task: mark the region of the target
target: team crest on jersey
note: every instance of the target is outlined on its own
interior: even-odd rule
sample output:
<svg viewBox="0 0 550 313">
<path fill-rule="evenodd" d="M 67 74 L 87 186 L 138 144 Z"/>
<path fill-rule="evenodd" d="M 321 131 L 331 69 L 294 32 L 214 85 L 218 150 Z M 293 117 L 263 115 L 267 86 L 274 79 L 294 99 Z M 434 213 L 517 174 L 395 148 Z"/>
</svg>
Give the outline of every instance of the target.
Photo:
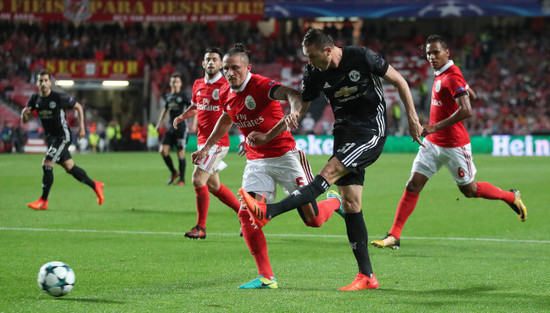
<svg viewBox="0 0 550 313">
<path fill-rule="evenodd" d="M 52 100 L 49 104 L 49 106 L 52 110 L 53 109 L 56 107 L 56 103 L 53 101 Z"/>
<path fill-rule="evenodd" d="M 177 97 L 176 100 L 179 104 L 180 101 L 181 103 L 183 99 L 181 98 L 183 97 Z"/>
<path fill-rule="evenodd" d="M 350 71 L 348 75 L 351 81 L 356 82 L 360 79 L 360 73 L 358 71 L 354 70 L 353 70 L 351 71 Z"/>
<path fill-rule="evenodd" d="M 254 110 L 256 107 L 256 103 L 254 99 L 251 95 L 247 95 L 245 99 L 245 106 L 250 110 Z"/>
<path fill-rule="evenodd" d="M 196 94 L 199 96 L 201 95 L 200 89 L 199 92 L 198 90 Z"/>
<path fill-rule="evenodd" d="M 436 92 L 439 92 L 441 88 L 441 80 L 438 80 L 436 83 L 435 88 Z"/>
<path fill-rule="evenodd" d="M 219 89 L 215 89 L 212 93 L 212 98 L 215 100 L 219 100 Z"/>
</svg>

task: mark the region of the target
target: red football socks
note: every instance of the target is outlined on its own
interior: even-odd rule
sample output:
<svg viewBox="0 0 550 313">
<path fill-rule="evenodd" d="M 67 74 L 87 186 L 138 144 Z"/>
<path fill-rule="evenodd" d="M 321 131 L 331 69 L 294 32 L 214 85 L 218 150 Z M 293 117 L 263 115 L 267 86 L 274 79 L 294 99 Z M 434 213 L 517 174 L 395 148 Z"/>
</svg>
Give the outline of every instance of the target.
<svg viewBox="0 0 550 313">
<path fill-rule="evenodd" d="M 274 276 L 271 267 L 267 249 L 267 244 L 264 233 L 261 228 L 255 228 L 250 221 L 250 216 L 247 210 L 243 209 L 238 211 L 238 214 L 241 225 L 243 236 L 256 263 L 258 270 L 258 274 L 270 279 Z"/>
<path fill-rule="evenodd" d="M 214 193 L 213 194 L 222 202 L 231 208 L 232 208 L 237 214 L 240 207 L 240 203 L 237 199 L 235 195 L 231 192 L 231 190 L 224 185 L 220 183 L 220 188 Z"/>
<path fill-rule="evenodd" d="M 400 236 L 405 223 L 414 210 L 416 206 L 419 197 L 419 193 L 408 192 L 410 191 L 405 190 L 403 195 L 399 203 L 392 228 L 391 227 L 390 234 L 393 235 L 396 239 L 400 239 Z"/>
<path fill-rule="evenodd" d="M 508 203 L 513 203 L 515 199 L 515 194 L 509 191 L 505 191 L 489 183 L 485 182 L 477 182 L 477 193 L 476 197 L 480 198 L 491 199 L 495 199 L 502 200 Z"/>
<path fill-rule="evenodd" d="M 196 198 L 197 210 L 198 214 L 197 221 L 197 225 L 205 228 L 208 213 L 209 203 L 209 193 L 208 188 L 205 184 L 204 186 L 196 187 L 195 186 Z"/>
</svg>

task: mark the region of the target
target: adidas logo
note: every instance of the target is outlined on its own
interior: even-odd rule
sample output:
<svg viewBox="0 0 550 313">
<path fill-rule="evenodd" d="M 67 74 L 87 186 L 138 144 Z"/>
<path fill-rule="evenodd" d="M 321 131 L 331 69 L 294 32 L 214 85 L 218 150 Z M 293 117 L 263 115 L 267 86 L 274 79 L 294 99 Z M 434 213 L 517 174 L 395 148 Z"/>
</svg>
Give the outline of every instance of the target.
<svg viewBox="0 0 550 313">
<path fill-rule="evenodd" d="M 325 84 L 323 88 L 331 88 L 331 85 L 327 82 L 325 82 Z"/>
</svg>

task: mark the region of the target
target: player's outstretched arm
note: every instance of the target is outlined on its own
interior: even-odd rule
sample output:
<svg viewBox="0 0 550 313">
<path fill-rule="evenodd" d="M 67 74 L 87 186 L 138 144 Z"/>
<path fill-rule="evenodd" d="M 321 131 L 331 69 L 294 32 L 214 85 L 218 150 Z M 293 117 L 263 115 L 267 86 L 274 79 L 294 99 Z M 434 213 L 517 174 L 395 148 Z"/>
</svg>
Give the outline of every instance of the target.
<svg viewBox="0 0 550 313">
<path fill-rule="evenodd" d="M 177 124 L 181 123 L 182 122 L 186 119 L 191 117 L 196 116 L 197 112 L 197 105 L 193 103 L 180 115 L 175 118 L 173 122 L 173 126 L 176 130 L 177 128 Z"/>
<path fill-rule="evenodd" d="M 78 102 L 76 102 L 74 108 L 77 112 L 79 120 L 79 138 L 83 139 L 86 135 L 85 131 L 84 118 L 84 114 L 82 105 Z"/>
<path fill-rule="evenodd" d="M 407 115 L 409 127 L 409 132 L 413 140 L 423 146 L 424 146 L 421 140 L 422 126 L 419 121 L 408 84 L 401 74 L 399 74 L 390 64 L 387 71 L 383 78 L 388 81 L 398 90 L 399 96 L 404 105 Z"/>
<path fill-rule="evenodd" d="M 472 110 L 468 94 L 463 94 L 463 95 L 455 99 L 459 107 L 454 113 L 445 119 L 433 125 L 423 125 L 422 136 L 425 136 L 429 134 L 434 133 L 442 129 L 450 126 L 472 116 Z"/>
<path fill-rule="evenodd" d="M 233 122 L 228 114 L 225 111 L 220 117 L 217 122 L 212 132 L 204 145 L 201 150 L 195 151 L 197 152 L 192 153 L 192 160 L 193 164 L 198 165 L 201 161 L 206 155 L 207 153 L 222 137 L 224 135 L 228 132 L 233 124 Z"/>
<path fill-rule="evenodd" d="M 29 121 L 32 111 L 30 107 L 26 107 L 22 110 L 21 115 L 21 119 L 22 123 L 27 123 Z"/>
<path fill-rule="evenodd" d="M 169 111 L 165 108 L 160 115 L 155 127 L 157 131 L 159 131 L 161 124 L 165 118 Z"/>
</svg>

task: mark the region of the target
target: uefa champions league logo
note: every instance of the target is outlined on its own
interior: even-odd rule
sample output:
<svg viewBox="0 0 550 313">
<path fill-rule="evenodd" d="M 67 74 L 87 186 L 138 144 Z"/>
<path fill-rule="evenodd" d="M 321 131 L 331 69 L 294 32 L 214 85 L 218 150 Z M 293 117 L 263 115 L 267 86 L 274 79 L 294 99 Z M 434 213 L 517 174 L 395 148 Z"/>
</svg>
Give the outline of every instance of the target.
<svg viewBox="0 0 550 313">
<path fill-rule="evenodd" d="M 472 12 L 476 15 L 481 16 L 484 12 L 480 7 L 470 3 L 465 4 L 455 0 L 451 0 L 444 2 L 431 4 L 423 8 L 418 12 L 418 16 L 422 17 L 426 16 L 435 17 L 458 17 L 462 16 L 467 12 L 472 16 Z"/>
</svg>

